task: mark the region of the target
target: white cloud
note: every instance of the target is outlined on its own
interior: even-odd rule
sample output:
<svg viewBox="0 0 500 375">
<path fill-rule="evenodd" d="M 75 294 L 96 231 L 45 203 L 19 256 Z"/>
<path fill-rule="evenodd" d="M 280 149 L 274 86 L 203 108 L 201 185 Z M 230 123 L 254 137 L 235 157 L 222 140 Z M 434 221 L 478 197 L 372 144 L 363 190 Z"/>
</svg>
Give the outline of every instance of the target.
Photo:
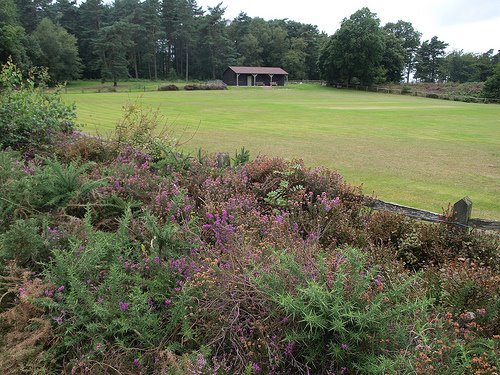
<svg viewBox="0 0 500 375">
<path fill-rule="evenodd" d="M 254 0 L 250 2 L 241 0 L 224 0 L 223 5 L 227 7 L 225 16 L 230 19 L 236 17 L 242 10 L 252 17 L 261 17 L 265 19 L 281 19 L 286 18 L 297 21 L 317 25 L 319 29 L 331 35 L 339 28 L 342 20 L 364 6 L 369 7 L 371 11 L 377 14 L 383 24 L 400 20 L 411 22 L 416 29 L 423 33 L 423 40 L 429 39 L 434 35 L 450 45 L 450 49 L 462 49 L 466 52 L 484 52 L 491 48 L 496 50 L 500 48 L 500 0 L 420 0 L 416 2 L 411 2 L 400 0 L 352 0 L 347 2 L 332 0 L 310 0 L 305 3 L 281 0 Z M 220 0 L 201 0 L 197 3 L 204 8 L 217 5 Z"/>
</svg>

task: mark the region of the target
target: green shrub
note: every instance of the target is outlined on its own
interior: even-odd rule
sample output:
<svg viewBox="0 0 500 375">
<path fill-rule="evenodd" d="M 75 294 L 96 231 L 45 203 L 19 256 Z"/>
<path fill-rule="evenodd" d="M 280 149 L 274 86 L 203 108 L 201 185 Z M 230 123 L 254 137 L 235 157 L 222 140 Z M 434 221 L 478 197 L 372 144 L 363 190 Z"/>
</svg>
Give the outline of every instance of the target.
<svg viewBox="0 0 500 375">
<path fill-rule="evenodd" d="M 128 148 L 133 148 L 138 151 L 149 152 L 155 151 L 158 147 L 158 143 L 169 146 L 175 146 L 176 142 L 171 135 L 171 128 L 166 122 L 158 110 L 147 110 L 136 103 L 128 103 L 124 108 L 124 113 L 122 118 L 115 128 L 115 135 L 111 138 L 119 153 Z"/>
<path fill-rule="evenodd" d="M 412 90 L 411 86 L 409 85 L 403 85 L 401 89 L 401 93 L 402 95 L 411 94 Z"/>
<path fill-rule="evenodd" d="M 168 344 L 172 346 L 176 339 L 176 333 L 185 311 L 185 303 L 189 302 L 189 297 L 181 292 L 173 292 L 177 284 L 176 275 L 154 249 L 144 245 L 134 244 L 127 235 L 131 217 L 129 212 L 121 221 L 118 232 L 110 233 L 93 230 L 89 215 L 84 222 L 86 241 L 74 241 L 69 246 L 53 249 L 53 260 L 45 267 L 45 276 L 55 287 L 46 298 L 39 300 L 39 304 L 47 309 L 54 322 L 56 333 L 62 338 L 53 344 L 51 351 L 58 358 L 64 357 L 71 361 L 71 366 L 77 366 L 79 352 L 90 353 L 88 358 L 101 359 L 104 353 L 120 348 L 127 349 L 129 364 L 138 356 L 148 358 L 147 354 L 141 355 L 142 350 L 162 350 L 162 339 L 169 337 Z"/>
<path fill-rule="evenodd" d="M 0 75 L 0 85 L 3 89 L 0 93 L 0 122 L 1 146 L 8 147 L 25 151 L 30 150 L 46 150 L 53 142 L 53 135 L 59 132 L 71 132 L 76 126 L 74 121 L 76 117 L 74 105 L 67 105 L 63 103 L 58 91 L 50 92 L 45 91 L 43 86 L 48 78 L 42 70 L 39 87 L 35 86 L 35 78 L 32 73 L 27 80 L 23 81 L 21 73 L 13 63 L 7 62 L 2 68 Z"/>
<path fill-rule="evenodd" d="M 83 179 L 82 175 L 88 170 L 92 163 L 86 163 L 79 166 L 76 161 L 65 165 L 55 159 L 46 159 L 46 164 L 34 177 L 37 181 L 36 185 L 40 194 L 37 206 L 41 208 L 64 207 L 72 200 L 76 201 L 81 198 L 83 198 L 96 188 L 106 184 L 105 180 L 92 181 Z"/>
<path fill-rule="evenodd" d="M 239 153 L 236 149 L 235 156 L 233 159 L 233 165 L 236 166 L 240 166 L 246 164 L 250 159 L 250 152 L 243 147 L 242 147 Z"/>
<path fill-rule="evenodd" d="M 413 340 L 408 334 L 408 329 L 418 331 L 425 320 L 430 301 L 418 294 L 419 277 L 415 276 L 398 285 L 387 285 L 376 269 L 367 265 L 365 257 L 359 250 L 346 249 L 328 256 L 320 254 L 308 263 L 302 263 L 292 254 L 279 254 L 275 263 L 258 277 L 259 285 L 276 305 L 280 313 L 287 317 L 290 321 L 286 328 L 286 340 L 295 343 L 294 357 L 315 369 L 314 373 L 327 373 L 327 371 L 346 371 L 366 374 L 397 373 L 408 371 L 404 359 L 405 350 Z"/>
<path fill-rule="evenodd" d="M 0 235 L 0 271 L 5 262 L 11 260 L 15 261 L 18 266 L 25 267 L 29 266 L 33 269 L 39 269 L 38 262 L 44 261 L 48 260 L 50 245 L 47 236 L 43 236 L 44 228 L 47 232 L 47 223 L 41 225 L 37 219 L 33 218 L 23 220 L 16 220 L 4 234 Z"/>
</svg>

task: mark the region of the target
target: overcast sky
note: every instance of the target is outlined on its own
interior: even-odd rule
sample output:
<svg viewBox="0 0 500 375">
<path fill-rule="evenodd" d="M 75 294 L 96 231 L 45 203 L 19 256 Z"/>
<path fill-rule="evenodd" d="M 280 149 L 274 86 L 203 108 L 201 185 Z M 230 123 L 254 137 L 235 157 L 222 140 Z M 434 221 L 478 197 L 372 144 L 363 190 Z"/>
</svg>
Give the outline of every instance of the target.
<svg viewBox="0 0 500 375">
<path fill-rule="evenodd" d="M 355 0 L 346 1 L 332 0 L 264 0 L 223 0 L 223 4 L 226 8 L 225 18 L 234 19 L 242 10 L 252 17 L 261 17 L 265 19 L 280 19 L 287 18 L 291 20 L 317 25 L 320 30 L 332 35 L 339 27 L 342 20 L 361 8 L 366 6 L 380 18 L 382 26 L 388 22 L 396 22 L 401 19 L 412 23 L 415 29 L 421 32 L 423 40 L 430 39 L 435 35 L 441 40 L 449 44 L 448 50 L 461 49 L 465 52 L 485 52 L 490 49 L 500 50 L 500 0 L 419 0 L 415 1 L 395 0 L 367 0 L 363 1 Z M 208 6 L 212 7 L 218 4 L 221 0 L 198 0 L 198 4 L 206 10 Z"/>
</svg>

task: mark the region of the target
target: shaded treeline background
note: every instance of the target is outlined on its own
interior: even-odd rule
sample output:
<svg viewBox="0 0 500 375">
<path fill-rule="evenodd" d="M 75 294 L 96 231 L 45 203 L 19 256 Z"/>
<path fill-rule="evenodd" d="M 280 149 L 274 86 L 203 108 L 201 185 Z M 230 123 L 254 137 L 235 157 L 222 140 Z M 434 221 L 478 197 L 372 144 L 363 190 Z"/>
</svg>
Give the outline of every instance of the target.
<svg viewBox="0 0 500 375">
<path fill-rule="evenodd" d="M 218 79 L 228 65 L 280 66 L 289 72 L 291 79 L 325 79 L 331 83 L 340 82 L 369 84 L 373 83 L 409 81 L 412 76 L 418 81 L 431 82 L 449 81 L 460 82 L 483 82 L 493 75 L 499 60 L 499 53 L 492 50 L 480 54 L 457 51 L 445 54 L 447 44 L 436 37 L 423 41 L 420 34 L 409 22 L 399 21 L 382 25 L 376 14 L 365 7 L 344 20 L 333 37 L 319 31 L 317 26 L 284 19 L 266 20 L 241 13 L 233 20 L 225 20 L 223 3 L 203 9 L 193 0 L 116 0 L 111 4 L 106 4 L 101 0 L 87 0 L 79 3 L 69 0 L 1 0 L 0 5 L 0 61 L 5 63 L 10 55 L 14 62 L 25 69 L 35 65 L 48 67 L 54 82 L 80 78 L 99 79 L 116 82 L 120 79 Z"/>
</svg>

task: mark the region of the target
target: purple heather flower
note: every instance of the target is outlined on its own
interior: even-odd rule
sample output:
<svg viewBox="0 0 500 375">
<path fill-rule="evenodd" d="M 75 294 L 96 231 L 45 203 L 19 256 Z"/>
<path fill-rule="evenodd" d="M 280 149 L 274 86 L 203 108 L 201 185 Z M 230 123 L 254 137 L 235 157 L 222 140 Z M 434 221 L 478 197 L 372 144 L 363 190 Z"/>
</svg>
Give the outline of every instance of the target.
<svg viewBox="0 0 500 375">
<path fill-rule="evenodd" d="M 172 304 L 172 300 L 170 299 L 166 299 L 164 302 L 165 306 L 168 306 Z"/>
<path fill-rule="evenodd" d="M 156 256 L 154 260 L 155 262 L 155 263 L 159 264 L 160 262 L 160 257 L 158 256 Z"/>
<path fill-rule="evenodd" d="M 252 370 L 255 372 L 259 372 L 261 371 L 261 367 L 258 365 L 260 364 L 254 363 L 252 365 Z"/>
<path fill-rule="evenodd" d="M 63 322 L 63 315 L 61 315 L 52 319 L 59 325 L 61 325 Z"/>
<path fill-rule="evenodd" d="M 129 304 L 125 302 L 121 301 L 119 303 L 119 307 L 121 311 L 127 311 L 129 308 Z"/>
<path fill-rule="evenodd" d="M 51 289 L 45 289 L 44 291 L 44 295 L 49 298 L 53 297 L 53 290 Z"/>
<path fill-rule="evenodd" d="M 140 362 L 138 358 L 135 358 L 133 362 L 136 367 L 140 367 Z"/>
<path fill-rule="evenodd" d="M 342 349 L 347 350 L 348 346 L 347 344 L 343 343 L 342 342 L 341 347 Z"/>
<path fill-rule="evenodd" d="M 343 374 L 347 373 L 347 368 L 346 367 L 342 367 L 340 371 L 341 371 L 341 374 Z"/>
<path fill-rule="evenodd" d="M 61 293 L 65 290 L 65 286 L 63 285 L 61 285 L 57 290 L 57 292 Z"/>
</svg>

